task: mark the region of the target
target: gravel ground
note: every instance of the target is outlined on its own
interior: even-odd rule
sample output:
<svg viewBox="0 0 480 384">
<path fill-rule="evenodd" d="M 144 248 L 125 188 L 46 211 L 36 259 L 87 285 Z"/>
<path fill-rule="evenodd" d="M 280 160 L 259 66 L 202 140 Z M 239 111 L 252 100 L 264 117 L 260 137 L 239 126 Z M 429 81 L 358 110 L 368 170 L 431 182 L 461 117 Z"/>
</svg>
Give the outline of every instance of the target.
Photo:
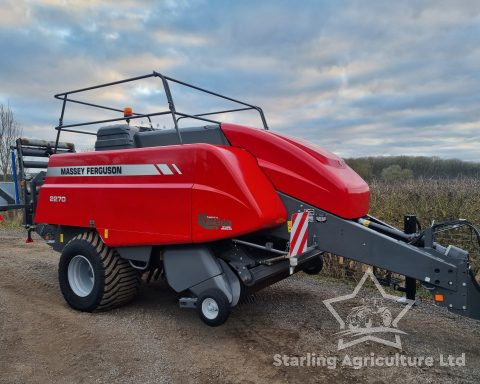
<svg viewBox="0 0 480 384">
<path fill-rule="evenodd" d="M 298 274 L 258 293 L 255 303 L 244 304 L 234 309 L 227 323 L 217 329 L 205 326 L 194 311 L 179 309 L 177 302 L 179 296 L 161 282 L 143 286 L 138 298 L 128 306 L 106 313 L 89 314 L 72 311 L 63 300 L 57 284 L 58 255 L 40 240 L 25 245 L 23 234 L 4 230 L 0 235 L 0 383 L 116 383 L 271 382 L 406 383 L 480 383 L 480 322 L 453 315 L 428 303 L 424 303 L 410 310 L 399 323 L 399 328 L 407 334 L 401 334 L 402 350 L 368 341 L 337 352 L 339 324 L 323 304 L 323 300 L 352 292 L 352 286 L 339 281 L 321 280 Z M 435 360 L 433 367 L 366 367 L 358 369 L 340 364 L 346 356 L 394 356 L 395 352 L 407 356 L 433 356 Z M 308 353 L 339 359 L 336 368 L 314 367 L 274 366 L 274 355 L 304 356 Z M 439 355 L 457 357 L 465 353 L 466 365 L 461 367 L 440 367 Z M 367 288 L 360 296 L 373 298 L 375 291 Z M 355 303 L 345 303 L 339 312 L 348 312 Z M 387 303 L 393 312 L 402 310 L 397 304 Z"/>
</svg>

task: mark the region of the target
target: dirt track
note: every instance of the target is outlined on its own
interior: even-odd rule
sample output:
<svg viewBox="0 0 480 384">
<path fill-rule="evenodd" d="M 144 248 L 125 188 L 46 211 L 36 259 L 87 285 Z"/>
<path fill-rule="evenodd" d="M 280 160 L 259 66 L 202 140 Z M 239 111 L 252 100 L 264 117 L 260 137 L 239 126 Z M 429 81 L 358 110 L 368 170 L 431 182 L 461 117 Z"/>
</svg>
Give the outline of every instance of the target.
<svg viewBox="0 0 480 384">
<path fill-rule="evenodd" d="M 453 315 L 425 303 L 407 313 L 398 326 L 408 334 L 402 335 L 403 351 L 368 341 L 337 353 L 338 324 L 321 300 L 352 292 L 352 287 L 346 284 L 319 280 L 299 275 L 260 292 L 255 304 L 245 304 L 233 310 L 230 319 L 224 326 L 212 329 L 202 324 L 194 311 L 178 309 L 178 296 L 162 283 L 144 285 L 138 298 L 130 305 L 110 312 L 93 314 L 75 312 L 66 305 L 57 286 L 57 271 L 58 255 L 40 240 L 25 245 L 21 234 L 0 232 L 0 383 L 76 383 L 133 382 L 137 383 L 188 382 L 278 382 L 457 383 L 480 383 L 480 323 Z M 433 367 L 364 368 L 338 367 L 332 370 L 325 367 L 274 367 L 274 354 L 303 356 L 309 353 L 325 356 L 369 356 L 371 352 L 378 356 L 393 355 L 397 352 L 411 356 L 430 355 L 435 357 L 466 354 L 466 367 L 440 368 L 437 361 Z"/>
</svg>

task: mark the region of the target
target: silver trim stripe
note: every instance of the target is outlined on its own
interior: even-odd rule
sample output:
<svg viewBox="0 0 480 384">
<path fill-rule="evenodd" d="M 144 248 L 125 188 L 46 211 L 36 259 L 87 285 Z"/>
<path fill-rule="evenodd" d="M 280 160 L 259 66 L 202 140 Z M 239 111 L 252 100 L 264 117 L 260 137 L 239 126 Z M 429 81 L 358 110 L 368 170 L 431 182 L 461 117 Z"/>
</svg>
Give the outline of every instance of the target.
<svg viewBox="0 0 480 384">
<path fill-rule="evenodd" d="M 172 175 L 173 173 L 169 166 L 166 164 L 157 164 L 160 170 L 163 175 Z"/>
<path fill-rule="evenodd" d="M 168 164 L 116 164 L 114 165 L 100 165 L 78 166 L 54 167 L 48 167 L 47 172 L 47 177 L 64 177 L 68 176 L 77 177 L 112 176 L 140 176 L 163 175 L 183 174 L 176 165 L 172 168 L 176 170 L 175 174 L 171 169 Z"/>
<path fill-rule="evenodd" d="M 179 168 L 178 168 L 176 164 L 173 163 L 172 166 L 178 173 L 179 174 L 181 175 L 182 173 Z"/>
</svg>

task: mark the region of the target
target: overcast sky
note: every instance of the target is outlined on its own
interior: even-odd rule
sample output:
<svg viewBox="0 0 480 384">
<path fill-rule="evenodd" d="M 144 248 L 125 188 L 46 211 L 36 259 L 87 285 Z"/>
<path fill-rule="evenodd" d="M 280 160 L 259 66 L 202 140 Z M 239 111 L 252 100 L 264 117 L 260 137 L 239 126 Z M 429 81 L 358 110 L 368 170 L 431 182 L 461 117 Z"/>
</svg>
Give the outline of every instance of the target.
<svg viewBox="0 0 480 384">
<path fill-rule="evenodd" d="M 156 71 L 263 106 L 271 129 L 310 140 L 344 157 L 372 155 L 429 155 L 480 161 L 480 1 L 170 1 L 70 1 L 50 0 L 40 1 L 0 0 L 0 102 L 9 103 L 23 127 L 25 137 L 52 138 L 61 106 L 52 96 L 62 91 Z M 84 100 L 108 103 L 120 108 L 128 104 L 138 111 L 165 108 L 160 85 L 157 80 L 99 94 L 85 95 Z M 181 112 L 199 112 L 221 106 L 213 99 L 200 99 L 179 89 L 174 89 Z M 67 109 L 67 122 L 99 116 L 93 112 Z M 259 120 L 249 113 L 230 117 L 231 121 L 259 125 Z"/>
</svg>

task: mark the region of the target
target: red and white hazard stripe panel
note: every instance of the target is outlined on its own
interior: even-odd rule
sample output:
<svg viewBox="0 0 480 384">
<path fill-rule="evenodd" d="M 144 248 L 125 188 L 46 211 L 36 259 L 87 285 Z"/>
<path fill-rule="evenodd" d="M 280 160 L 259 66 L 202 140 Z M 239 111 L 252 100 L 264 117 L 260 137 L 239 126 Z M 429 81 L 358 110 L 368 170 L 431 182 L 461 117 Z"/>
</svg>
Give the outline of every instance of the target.
<svg viewBox="0 0 480 384">
<path fill-rule="evenodd" d="M 289 257 L 293 257 L 303 253 L 307 251 L 308 227 L 308 213 L 309 212 L 305 211 L 300 213 L 294 213 L 292 216 L 292 229 L 290 235 L 290 246 Z"/>
</svg>

